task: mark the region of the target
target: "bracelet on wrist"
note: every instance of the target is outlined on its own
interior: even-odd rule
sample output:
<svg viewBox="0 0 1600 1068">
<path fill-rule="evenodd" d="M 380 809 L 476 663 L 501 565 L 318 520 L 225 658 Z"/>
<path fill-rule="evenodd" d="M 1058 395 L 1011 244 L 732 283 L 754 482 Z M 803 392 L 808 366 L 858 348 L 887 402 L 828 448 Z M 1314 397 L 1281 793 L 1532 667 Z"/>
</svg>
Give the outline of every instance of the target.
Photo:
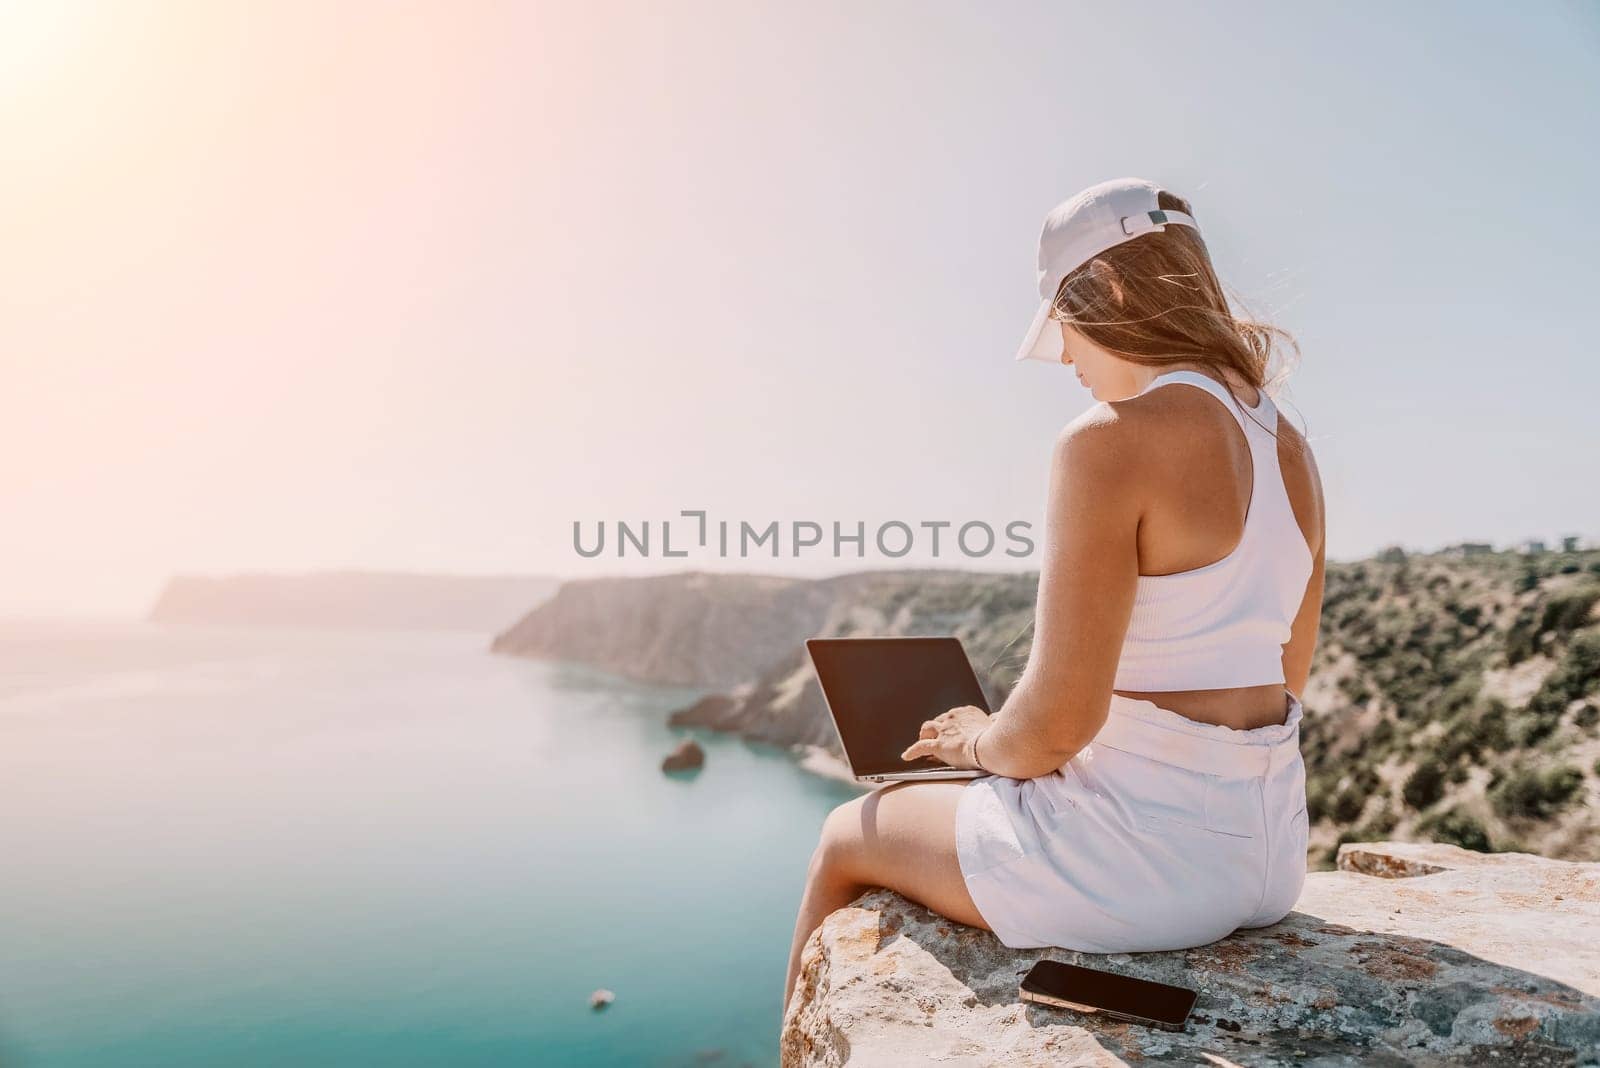
<svg viewBox="0 0 1600 1068">
<path fill-rule="evenodd" d="M 979 760 L 977 752 L 977 747 L 978 741 L 988 728 L 986 727 L 973 735 L 968 743 L 966 756 L 974 769 L 984 770 Z"/>
</svg>

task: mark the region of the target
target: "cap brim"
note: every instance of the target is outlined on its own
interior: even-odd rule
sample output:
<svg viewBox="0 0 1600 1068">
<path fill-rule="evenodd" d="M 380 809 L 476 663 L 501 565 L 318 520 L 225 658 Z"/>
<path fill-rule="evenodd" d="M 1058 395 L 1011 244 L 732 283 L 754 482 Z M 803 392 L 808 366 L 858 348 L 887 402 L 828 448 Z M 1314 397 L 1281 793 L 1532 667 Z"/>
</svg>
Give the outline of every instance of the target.
<svg viewBox="0 0 1600 1068">
<path fill-rule="evenodd" d="M 1015 360 L 1033 359 L 1059 364 L 1063 355 L 1061 330 L 1050 316 L 1053 301 L 1043 300 L 1016 355 Z"/>
</svg>

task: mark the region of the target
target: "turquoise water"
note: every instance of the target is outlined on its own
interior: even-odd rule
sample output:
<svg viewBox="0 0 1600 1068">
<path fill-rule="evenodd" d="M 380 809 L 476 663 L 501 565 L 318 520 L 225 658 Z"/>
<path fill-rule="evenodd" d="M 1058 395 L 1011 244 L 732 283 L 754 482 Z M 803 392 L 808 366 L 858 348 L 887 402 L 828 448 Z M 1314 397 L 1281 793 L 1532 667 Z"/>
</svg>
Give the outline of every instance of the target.
<svg viewBox="0 0 1600 1068">
<path fill-rule="evenodd" d="M 784 965 L 807 860 L 827 810 L 856 791 L 802 772 L 783 752 L 704 734 L 708 766 L 693 780 L 663 776 L 658 761 L 680 736 L 663 718 L 698 692 L 638 686 L 594 670 L 488 655 L 484 636 L 165 626 L 137 623 L 0 624 L 0 1065 L 57 1068 L 307 1065 L 775 1065 Z M 600 986 L 617 993 L 610 1009 L 591 1011 L 587 995 Z"/>
</svg>

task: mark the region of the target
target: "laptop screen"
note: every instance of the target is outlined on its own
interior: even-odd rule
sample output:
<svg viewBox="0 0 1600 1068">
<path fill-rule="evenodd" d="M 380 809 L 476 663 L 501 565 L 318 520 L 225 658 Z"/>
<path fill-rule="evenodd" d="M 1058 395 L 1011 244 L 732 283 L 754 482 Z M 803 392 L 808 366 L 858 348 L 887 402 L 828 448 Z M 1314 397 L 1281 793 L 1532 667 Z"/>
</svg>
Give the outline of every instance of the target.
<svg viewBox="0 0 1600 1068">
<path fill-rule="evenodd" d="M 921 723 L 953 708 L 968 705 L 991 711 L 959 639 L 952 637 L 888 637 L 868 638 L 809 639 L 806 643 L 828 706 L 854 772 L 859 776 L 948 766 L 931 756 L 905 761 L 899 755 L 917 739 Z"/>
</svg>

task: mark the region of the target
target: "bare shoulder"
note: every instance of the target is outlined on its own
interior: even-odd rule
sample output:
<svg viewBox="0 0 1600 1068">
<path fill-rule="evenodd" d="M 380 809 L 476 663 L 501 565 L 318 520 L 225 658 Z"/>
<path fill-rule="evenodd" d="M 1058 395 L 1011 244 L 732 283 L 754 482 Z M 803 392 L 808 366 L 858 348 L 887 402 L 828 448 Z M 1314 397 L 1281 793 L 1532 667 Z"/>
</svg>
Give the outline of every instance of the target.
<svg viewBox="0 0 1600 1068">
<path fill-rule="evenodd" d="M 1162 455 L 1171 455 L 1173 421 L 1170 405 L 1152 406 L 1148 395 L 1118 401 L 1098 401 L 1065 426 L 1056 439 L 1057 464 L 1065 462 L 1114 479 L 1120 488 L 1137 489 L 1151 472 L 1153 460 Z"/>
<path fill-rule="evenodd" d="M 1130 450 L 1138 446 L 1139 436 L 1133 422 L 1118 406 L 1101 400 L 1083 412 L 1064 427 L 1056 438 L 1056 455 L 1059 460 L 1068 460 L 1083 464 L 1125 461 L 1130 457 Z"/>
<path fill-rule="evenodd" d="M 1047 554 L 1067 545 L 1092 554 L 1120 553 L 1125 545 L 1133 545 L 1146 494 L 1141 479 L 1129 477 L 1130 450 L 1138 445 L 1112 407 L 1102 402 L 1091 406 L 1059 431 L 1052 452 L 1047 499 Z"/>
</svg>

